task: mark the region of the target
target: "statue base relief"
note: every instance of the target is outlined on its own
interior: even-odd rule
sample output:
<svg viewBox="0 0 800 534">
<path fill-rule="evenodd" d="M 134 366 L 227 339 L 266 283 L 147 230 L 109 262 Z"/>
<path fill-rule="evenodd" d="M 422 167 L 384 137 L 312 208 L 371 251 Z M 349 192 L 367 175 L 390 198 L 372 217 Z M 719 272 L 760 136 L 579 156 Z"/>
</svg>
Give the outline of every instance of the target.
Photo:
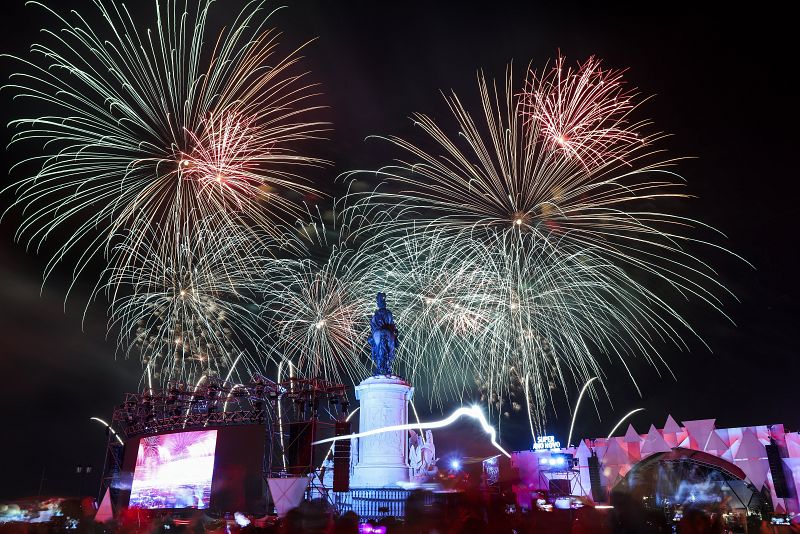
<svg viewBox="0 0 800 534">
<path fill-rule="evenodd" d="M 409 482 L 408 452 L 407 441 L 408 431 L 400 430 L 358 438 L 358 455 L 351 482 L 351 488 L 372 488 L 397 487 L 399 482 Z M 413 396 L 414 388 L 407 382 L 398 376 L 373 376 L 362 381 L 355 389 L 355 396 L 360 402 L 359 433 L 388 426 L 408 424 L 408 404 Z"/>
</svg>

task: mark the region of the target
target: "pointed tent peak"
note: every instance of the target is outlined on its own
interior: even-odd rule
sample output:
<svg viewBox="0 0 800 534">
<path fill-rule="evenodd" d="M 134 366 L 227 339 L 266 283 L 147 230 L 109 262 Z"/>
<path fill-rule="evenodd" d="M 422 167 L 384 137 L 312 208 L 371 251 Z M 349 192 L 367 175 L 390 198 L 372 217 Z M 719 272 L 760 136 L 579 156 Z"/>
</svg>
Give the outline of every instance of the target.
<svg viewBox="0 0 800 534">
<path fill-rule="evenodd" d="M 758 439 L 756 435 L 752 430 L 748 428 L 743 433 L 738 449 L 734 455 L 734 459 L 758 459 L 766 457 L 766 450 L 764 445 Z"/>
<path fill-rule="evenodd" d="M 715 425 L 715 419 L 708 419 L 704 420 L 682 421 L 690 437 L 697 445 L 697 450 L 704 451 L 712 432 L 714 431 Z"/>
<path fill-rule="evenodd" d="M 721 454 L 728 450 L 729 446 L 719 435 L 718 431 L 713 431 L 710 436 L 705 449 L 706 452 L 711 451 L 717 451 L 718 454 Z"/>
<path fill-rule="evenodd" d="M 102 499 L 99 507 L 95 515 L 94 521 L 99 523 L 103 523 L 109 521 L 113 519 L 113 510 L 111 502 L 110 493 L 110 488 L 107 488 L 103 498 Z"/>
<path fill-rule="evenodd" d="M 608 446 L 603 457 L 603 465 L 624 465 L 629 463 L 628 455 L 622 447 L 616 438 L 612 438 L 609 442 Z"/>
<path fill-rule="evenodd" d="M 668 416 L 662 432 L 672 434 L 677 433 L 681 431 L 681 428 L 670 414 Z"/>
<path fill-rule="evenodd" d="M 624 442 L 629 443 L 640 443 L 641 439 L 640 435 L 636 432 L 632 424 L 629 424 L 627 431 L 623 438 Z"/>
<path fill-rule="evenodd" d="M 785 507 L 780 502 L 776 505 L 775 509 L 775 513 L 778 514 L 785 514 L 787 513 Z"/>
<path fill-rule="evenodd" d="M 641 447 L 641 454 L 650 454 L 660 452 L 668 452 L 672 449 L 652 423 L 650 429 Z"/>
<path fill-rule="evenodd" d="M 591 451 L 587 445 L 585 440 L 581 440 L 580 444 L 575 452 L 575 456 L 579 458 L 589 458 L 591 455 Z"/>
</svg>

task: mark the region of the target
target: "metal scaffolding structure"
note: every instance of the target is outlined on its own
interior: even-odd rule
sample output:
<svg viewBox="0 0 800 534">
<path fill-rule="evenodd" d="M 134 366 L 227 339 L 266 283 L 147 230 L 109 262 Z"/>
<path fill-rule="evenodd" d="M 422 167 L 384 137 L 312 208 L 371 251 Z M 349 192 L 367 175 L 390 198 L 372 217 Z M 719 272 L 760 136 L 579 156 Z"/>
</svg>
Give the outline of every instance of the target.
<svg viewBox="0 0 800 534">
<path fill-rule="evenodd" d="M 282 439 L 283 461 L 278 468 L 272 467 L 271 476 L 305 475 L 316 471 L 321 460 L 311 444 L 318 439 L 333 432 L 336 421 L 346 417 L 349 407 L 347 389 L 344 385 L 317 378 L 309 379 L 293 377 L 278 384 L 283 392 L 279 400 L 280 426 L 279 433 Z"/>
<path fill-rule="evenodd" d="M 113 489 L 113 482 L 122 470 L 123 447 L 117 440 L 116 434 L 126 445 L 137 437 L 173 432 L 241 425 L 261 425 L 266 433 L 262 478 L 305 475 L 316 471 L 313 441 L 334 427 L 335 421 L 346 416 L 349 405 L 346 386 L 319 379 L 292 378 L 279 383 L 256 374 L 249 383 L 232 383 L 213 378 L 203 378 L 196 384 L 173 383 L 162 389 L 149 388 L 139 393 L 126 393 L 122 404 L 114 408 L 111 420 L 116 436 L 109 433 L 105 465 L 99 495 L 100 499 L 108 488 Z"/>
</svg>

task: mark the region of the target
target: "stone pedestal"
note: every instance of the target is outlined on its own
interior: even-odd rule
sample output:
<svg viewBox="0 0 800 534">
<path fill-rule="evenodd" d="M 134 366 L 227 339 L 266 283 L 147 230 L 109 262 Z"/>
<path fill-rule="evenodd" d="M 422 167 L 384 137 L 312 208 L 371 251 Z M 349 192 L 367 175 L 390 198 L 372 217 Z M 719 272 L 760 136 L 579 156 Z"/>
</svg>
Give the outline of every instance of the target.
<svg viewBox="0 0 800 534">
<path fill-rule="evenodd" d="M 358 443 L 358 462 L 355 467 L 350 486 L 356 488 L 372 488 L 397 487 L 397 482 L 409 481 L 408 452 L 407 439 L 408 431 L 392 431 L 359 438 Z M 355 390 L 356 399 L 360 400 L 359 432 L 395 425 L 403 425 L 408 423 L 408 403 L 413 397 L 413 387 L 401 378 L 394 376 L 376 376 L 365 379 Z"/>
</svg>

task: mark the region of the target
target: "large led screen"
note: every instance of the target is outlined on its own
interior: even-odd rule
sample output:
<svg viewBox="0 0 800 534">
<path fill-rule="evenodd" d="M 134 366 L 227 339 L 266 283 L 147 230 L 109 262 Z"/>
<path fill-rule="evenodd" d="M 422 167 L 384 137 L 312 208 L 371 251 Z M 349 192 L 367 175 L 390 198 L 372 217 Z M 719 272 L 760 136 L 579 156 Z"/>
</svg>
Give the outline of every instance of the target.
<svg viewBox="0 0 800 534">
<path fill-rule="evenodd" d="M 129 503 L 130 507 L 151 509 L 168 508 L 192 508 L 204 509 L 209 507 L 217 437 L 217 430 L 204 430 L 160 435 L 142 438 L 139 443 Z"/>
</svg>

